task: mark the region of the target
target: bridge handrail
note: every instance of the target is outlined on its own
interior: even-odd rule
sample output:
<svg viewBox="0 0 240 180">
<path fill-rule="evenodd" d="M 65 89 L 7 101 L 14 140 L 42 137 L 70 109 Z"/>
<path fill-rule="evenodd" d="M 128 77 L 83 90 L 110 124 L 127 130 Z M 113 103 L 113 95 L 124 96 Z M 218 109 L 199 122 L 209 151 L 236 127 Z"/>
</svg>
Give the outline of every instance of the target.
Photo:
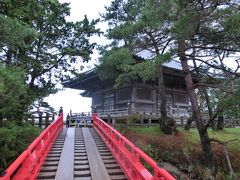
<svg viewBox="0 0 240 180">
<path fill-rule="evenodd" d="M 120 133 L 105 122 L 94 114 L 93 117 L 93 121 L 95 129 L 97 130 L 99 134 L 104 140 L 106 144 L 109 148 L 114 156 L 116 158 L 122 169 L 130 180 L 138 179 L 155 180 L 172 180 L 176 179 L 165 170 L 165 169 L 158 167 L 157 163 L 153 160 L 146 154 Z M 144 167 L 144 163 L 140 161 L 142 160 L 146 163 L 154 170 L 154 174 L 153 175 Z"/>
<path fill-rule="evenodd" d="M 15 180 L 22 179 L 32 179 L 30 180 L 36 179 L 41 167 L 44 162 L 47 155 L 53 143 L 63 126 L 63 114 L 61 113 L 56 120 L 43 131 L 28 147 L 10 166 L 6 169 L 4 177 L 0 177 L 0 180 L 12 180 L 17 179 Z"/>
</svg>

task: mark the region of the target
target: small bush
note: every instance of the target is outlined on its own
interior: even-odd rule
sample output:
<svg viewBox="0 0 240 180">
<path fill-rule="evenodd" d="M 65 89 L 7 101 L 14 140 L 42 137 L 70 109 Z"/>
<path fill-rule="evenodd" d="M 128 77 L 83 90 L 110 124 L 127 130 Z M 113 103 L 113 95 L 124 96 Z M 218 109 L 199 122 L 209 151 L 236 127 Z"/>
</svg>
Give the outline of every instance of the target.
<svg viewBox="0 0 240 180">
<path fill-rule="evenodd" d="M 25 125 L 25 124 L 21 126 L 16 125 L 16 123 L 12 122 L 6 122 L 3 127 L 0 128 L 0 174 L 21 154 L 31 143 L 37 136 L 41 133 L 42 129 L 34 127 L 29 125 Z"/>
<path fill-rule="evenodd" d="M 137 113 L 132 113 L 134 114 L 129 115 L 127 118 L 128 123 L 131 124 L 140 123 L 141 119 L 141 115 Z"/>
</svg>

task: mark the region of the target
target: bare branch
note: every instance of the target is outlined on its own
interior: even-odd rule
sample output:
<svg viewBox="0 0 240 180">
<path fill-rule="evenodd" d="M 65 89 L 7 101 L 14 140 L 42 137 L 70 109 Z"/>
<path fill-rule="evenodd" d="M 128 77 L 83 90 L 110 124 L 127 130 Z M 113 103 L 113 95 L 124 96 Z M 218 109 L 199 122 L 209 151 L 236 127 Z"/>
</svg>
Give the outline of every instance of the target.
<svg viewBox="0 0 240 180">
<path fill-rule="evenodd" d="M 212 84 L 199 83 L 195 83 L 194 86 L 195 89 L 201 87 L 206 87 L 219 88 L 219 86 Z"/>
<path fill-rule="evenodd" d="M 226 69 L 222 67 L 216 66 L 207 62 L 208 61 L 196 58 L 196 60 L 201 62 L 207 65 L 212 68 L 218 69 L 219 70 L 223 70 L 221 71 L 226 72 L 232 75 L 234 75 L 238 77 L 240 77 L 240 75 L 231 71 Z"/>
<path fill-rule="evenodd" d="M 222 145 L 223 145 L 223 147 L 224 153 L 226 158 L 230 173 L 230 178 L 231 180 L 233 175 L 236 179 L 236 176 L 233 170 L 230 159 L 228 154 L 227 145 L 229 143 L 235 141 L 239 141 L 239 139 L 235 138 L 237 139 L 234 139 L 226 141 L 225 142 L 214 138 L 210 138 L 209 141 L 212 142 L 216 142 Z"/>
<path fill-rule="evenodd" d="M 206 130 L 212 122 L 213 122 L 220 112 L 223 112 L 219 110 L 208 120 L 208 121 L 204 127 L 203 129 Z"/>
<path fill-rule="evenodd" d="M 217 143 L 222 145 L 226 145 L 231 142 L 235 141 L 239 141 L 240 142 L 239 138 L 238 140 L 237 138 L 226 141 L 222 141 L 218 139 L 214 138 L 210 138 L 209 141 L 212 142 L 217 142 Z"/>
<path fill-rule="evenodd" d="M 206 46 L 193 46 L 195 47 L 191 46 L 189 46 L 185 49 L 188 50 L 194 48 L 204 49 L 207 50 L 205 49 L 214 50 L 228 51 L 231 52 L 240 52 L 240 50 L 238 49 L 225 48 L 221 47 Z"/>
</svg>

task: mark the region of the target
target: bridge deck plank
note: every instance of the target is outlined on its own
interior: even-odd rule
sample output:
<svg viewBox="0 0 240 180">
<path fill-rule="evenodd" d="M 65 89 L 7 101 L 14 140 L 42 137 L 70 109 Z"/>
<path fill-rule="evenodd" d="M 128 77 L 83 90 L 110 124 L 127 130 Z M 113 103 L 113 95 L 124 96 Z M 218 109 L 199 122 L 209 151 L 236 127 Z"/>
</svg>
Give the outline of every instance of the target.
<svg viewBox="0 0 240 180">
<path fill-rule="evenodd" d="M 100 155 L 96 145 L 92 136 L 89 130 L 89 128 L 82 128 L 83 133 L 84 137 L 84 141 L 86 146 L 87 154 L 89 162 L 91 173 L 92 179 L 95 180 L 110 180 L 110 178 L 106 169 L 103 161 Z"/>
<path fill-rule="evenodd" d="M 58 166 L 57 172 L 56 173 L 55 180 L 73 180 L 74 159 L 74 144 L 75 132 L 75 128 L 68 128 L 67 134 L 65 140 L 63 147 L 63 148 Z"/>
</svg>

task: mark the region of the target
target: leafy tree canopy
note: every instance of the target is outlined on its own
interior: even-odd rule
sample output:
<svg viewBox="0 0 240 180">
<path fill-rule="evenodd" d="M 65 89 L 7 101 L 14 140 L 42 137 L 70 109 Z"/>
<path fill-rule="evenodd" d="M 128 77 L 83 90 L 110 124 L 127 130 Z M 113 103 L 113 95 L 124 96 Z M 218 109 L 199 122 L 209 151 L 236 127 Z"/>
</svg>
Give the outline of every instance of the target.
<svg viewBox="0 0 240 180">
<path fill-rule="evenodd" d="M 22 106 L 24 106 L 24 98 L 26 98 L 27 94 L 27 87 L 25 83 L 25 75 L 21 68 L 13 67 L 5 67 L 1 65 L 0 66 L 0 120 L 3 118 L 18 119 L 17 114 L 22 110 Z"/>
<path fill-rule="evenodd" d="M 80 66 L 79 63 L 90 61 L 90 55 L 97 44 L 93 43 L 89 43 L 89 38 L 95 34 L 100 34 L 100 30 L 95 28 L 95 26 L 98 22 L 98 20 L 89 21 L 86 15 L 81 21 L 75 22 L 67 22 L 66 18 L 70 13 L 69 3 L 59 3 L 58 0 L 46 0 L 42 1 L 28 0 L 16 1 L 18 0 L 1 0 L 0 29 L 0 63 L 4 66 L 12 67 L 16 66 L 21 68 L 25 74 L 25 83 L 27 86 L 28 97 L 24 99 L 27 106 L 32 103 L 36 99 L 47 96 L 52 93 L 56 92 L 55 84 L 66 78 L 71 74 L 79 73 Z"/>
</svg>

